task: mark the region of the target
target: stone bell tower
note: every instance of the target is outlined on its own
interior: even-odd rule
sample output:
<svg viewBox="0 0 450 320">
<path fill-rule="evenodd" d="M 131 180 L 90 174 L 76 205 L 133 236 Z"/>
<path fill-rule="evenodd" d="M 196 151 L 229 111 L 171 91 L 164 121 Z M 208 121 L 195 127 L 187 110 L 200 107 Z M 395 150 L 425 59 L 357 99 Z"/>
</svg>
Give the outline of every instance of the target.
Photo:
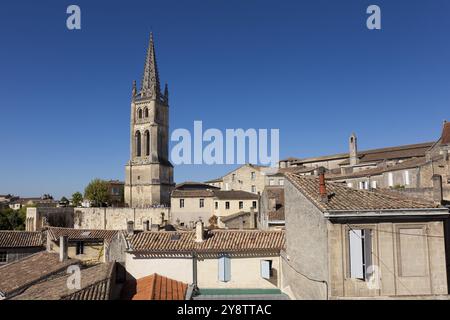
<svg viewBox="0 0 450 320">
<path fill-rule="evenodd" d="M 136 87 L 136 81 L 133 82 L 131 105 L 130 138 L 130 159 L 126 166 L 125 188 L 124 192 L 125 202 L 131 208 L 142 208 L 159 205 L 170 205 L 170 194 L 174 185 L 173 180 L 173 167 L 168 158 L 169 114 L 169 97 L 167 83 L 163 94 L 161 93 L 159 77 L 156 60 L 153 37 L 151 33 L 144 68 L 140 92 Z"/>
</svg>

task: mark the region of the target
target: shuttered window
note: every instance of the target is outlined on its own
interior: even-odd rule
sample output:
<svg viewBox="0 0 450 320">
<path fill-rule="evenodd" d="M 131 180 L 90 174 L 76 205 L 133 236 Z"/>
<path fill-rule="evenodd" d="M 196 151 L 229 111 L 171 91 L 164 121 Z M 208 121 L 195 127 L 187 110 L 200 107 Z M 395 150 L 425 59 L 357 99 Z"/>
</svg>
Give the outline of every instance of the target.
<svg viewBox="0 0 450 320">
<path fill-rule="evenodd" d="M 367 280 L 372 275 L 368 273 L 373 268 L 368 268 L 372 266 L 372 237 L 370 229 L 351 229 L 348 234 L 349 240 L 349 253 L 350 273 L 350 277 L 358 279 Z"/>
<path fill-rule="evenodd" d="M 6 263 L 7 261 L 7 252 L 2 251 L 1 253 L 0 251 L 0 263 Z"/>
<path fill-rule="evenodd" d="M 219 281 L 223 282 L 227 282 L 231 280 L 231 260 L 229 256 L 227 255 L 223 255 L 219 257 L 218 262 L 218 275 Z"/>
<path fill-rule="evenodd" d="M 270 278 L 272 274 L 272 260 L 261 260 L 261 277 L 265 279 L 270 279 Z"/>
</svg>

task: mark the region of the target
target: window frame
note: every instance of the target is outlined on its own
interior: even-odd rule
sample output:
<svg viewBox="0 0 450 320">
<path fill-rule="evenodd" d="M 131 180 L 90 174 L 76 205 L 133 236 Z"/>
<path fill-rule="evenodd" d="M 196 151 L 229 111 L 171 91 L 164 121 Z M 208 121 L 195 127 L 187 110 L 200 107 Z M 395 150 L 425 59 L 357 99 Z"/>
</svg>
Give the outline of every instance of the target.
<svg viewBox="0 0 450 320">
<path fill-rule="evenodd" d="M 202 198 L 200 199 L 199 200 L 199 208 L 204 208 L 204 200 L 206 200 Z"/>
<path fill-rule="evenodd" d="M 8 252 L 6 251 L 0 251 L 0 264 L 4 264 L 8 263 Z M 1 258 L 4 257 L 4 259 Z"/>
<path fill-rule="evenodd" d="M 182 199 L 179 199 L 179 208 L 184 208 L 185 205 L 184 198 L 180 198 Z"/>
</svg>

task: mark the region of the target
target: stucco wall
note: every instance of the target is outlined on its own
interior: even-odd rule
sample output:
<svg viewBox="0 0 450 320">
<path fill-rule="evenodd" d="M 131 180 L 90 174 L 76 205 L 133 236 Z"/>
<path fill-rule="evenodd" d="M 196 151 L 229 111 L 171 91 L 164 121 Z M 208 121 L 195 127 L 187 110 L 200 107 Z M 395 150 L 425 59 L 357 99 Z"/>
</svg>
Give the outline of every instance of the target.
<svg viewBox="0 0 450 320">
<path fill-rule="evenodd" d="M 325 283 L 320 281 L 329 281 L 328 272 L 328 246 L 327 225 L 321 212 L 308 200 L 288 181 L 285 182 L 285 208 L 286 230 L 286 254 L 284 257 L 282 266 L 283 272 L 282 288 L 294 299 L 325 299 L 327 296 L 327 287 Z"/>
<path fill-rule="evenodd" d="M 243 258 L 233 257 L 231 259 L 231 277 L 229 282 L 222 282 L 218 280 L 218 259 L 206 259 L 198 261 L 197 267 L 198 269 L 198 286 L 201 288 L 259 288 L 263 289 L 278 288 L 281 270 L 280 261 L 279 257 L 247 257 Z M 272 260 L 273 277 L 270 279 L 265 279 L 261 277 L 261 260 Z"/>
<path fill-rule="evenodd" d="M 196 222 L 200 217 L 202 221 L 208 225 L 208 220 L 213 214 L 213 197 L 189 197 L 181 198 L 177 197 L 175 198 L 171 198 L 171 222 L 176 225 L 179 219 L 180 224 L 187 226 Z M 204 207 L 200 209 L 199 201 L 200 203 L 200 199 L 204 199 Z M 184 206 L 182 209 L 180 206 L 180 199 L 184 199 Z"/>
</svg>

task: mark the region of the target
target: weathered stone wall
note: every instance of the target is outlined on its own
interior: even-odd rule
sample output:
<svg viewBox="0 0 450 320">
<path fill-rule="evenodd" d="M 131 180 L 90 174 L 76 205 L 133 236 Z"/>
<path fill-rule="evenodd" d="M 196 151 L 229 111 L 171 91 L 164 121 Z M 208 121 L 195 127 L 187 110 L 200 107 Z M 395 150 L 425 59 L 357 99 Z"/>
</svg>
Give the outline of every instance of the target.
<svg viewBox="0 0 450 320">
<path fill-rule="evenodd" d="M 48 226 L 74 228 L 74 208 L 70 207 L 33 207 L 27 208 L 26 221 L 26 231 L 39 231 L 46 225 Z"/>
<path fill-rule="evenodd" d="M 153 224 L 160 224 L 162 221 L 162 213 L 164 213 L 164 220 L 170 221 L 170 208 L 148 208 L 144 209 L 136 208 L 109 208 L 76 208 L 74 215 L 74 228 L 79 229 L 95 229 L 118 230 L 127 230 L 127 221 L 133 221 L 135 230 L 144 230 L 144 221 L 149 220 Z"/>
</svg>

